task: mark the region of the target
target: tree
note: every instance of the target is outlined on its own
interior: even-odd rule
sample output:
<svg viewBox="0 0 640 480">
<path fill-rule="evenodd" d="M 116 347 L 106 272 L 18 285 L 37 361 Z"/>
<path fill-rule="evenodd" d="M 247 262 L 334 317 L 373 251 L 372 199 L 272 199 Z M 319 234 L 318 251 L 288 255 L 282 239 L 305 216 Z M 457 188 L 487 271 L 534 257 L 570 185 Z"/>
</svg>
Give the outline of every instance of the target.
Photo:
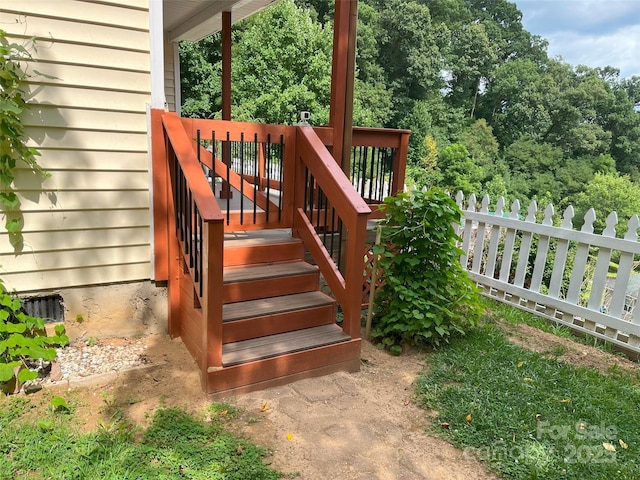
<svg viewBox="0 0 640 480">
<path fill-rule="evenodd" d="M 199 42 L 179 42 L 179 51 L 181 78 L 181 96 L 184 100 L 181 109 L 182 116 L 197 118 L 213 118 L 215 114 L 221 110 L 221 36 L 219 33 L 205 38 Z"/>
<path fill-rule="evenodd" d="M 483 171 L 481 167 L 475 164 L 469 152 L 465 146 L 460 144 L 451 144 L 442 150 L 438 162 L 439 169 L 442 173 L 442 187 L 452 192 L 456 192 L 461 189 L 465 194 L 475 193 L 480 191 L 480 182 L 483 177 Z"/>
<path fill-rule="evenodd" d="M 429 10 L 426 6 L 412 0 L 383 0 L 380 16 L 380 26 L 378 42 L 379 48 L 379 64 L 384 68 L 387 85 L 393 93 L 394 111 L 391 121 L 397 123 L 411 110 L 413 101 L 425 99 L 430 93 L 438 91 L 443 85 L 441 75 L 442 63 L 439 45 L 442 34 L 438 26 L 432 25 Z"/>
<path fill-rule="evenodd" d="M 594 231 L 598 233 L 602 232 L 606 225 L 606 218 L 614 210 L 618 215 L 619 223 L 616 229 L 617 236 L 622 237 L 626 232 L 628 219 L 635 214 L 640 215 L 640 186 L 632 182 L 628 176 L 616 174 L 607 174 L 597 173 L 583 192 L 576 195 L 574 225 L 580 227 L 584 222 L 584 215 L 590 208 L 594 208 L 596 212 L 596 219 L 594 223 Z"/>
<path fill-rule="evenodd" d="M 285 124 L 292 124 L 298 120 L 300 111 L 311 111 L 313 124 L 327 124 L 331 74 L 332 32 L 314 19 L 309 10 L 297 7 L 292 0 L 285 0 L 244 21 L 243 30 L 233 49 L 233 80 L 232 84 L 233 118 L 240 120 Z"/>
</svg>

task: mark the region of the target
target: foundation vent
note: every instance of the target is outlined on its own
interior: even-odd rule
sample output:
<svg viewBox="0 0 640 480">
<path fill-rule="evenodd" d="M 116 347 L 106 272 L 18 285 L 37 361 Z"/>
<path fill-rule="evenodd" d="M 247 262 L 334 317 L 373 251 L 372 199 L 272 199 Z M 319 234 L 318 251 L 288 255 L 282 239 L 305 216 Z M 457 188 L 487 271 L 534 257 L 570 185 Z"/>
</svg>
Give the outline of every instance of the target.
<svg viewBox="0 0 640 480">
<path fill-rule="evenodd" d="M 35 317 L 40 317 L 44 319 L 46 323 L 55 323 L 64 321 L 64 313 L 63 300 L 61 296 L 57 294 L 52 295 L 22 298 L 24 312 L 25 311 L 29 315 Z"/>
</svg>

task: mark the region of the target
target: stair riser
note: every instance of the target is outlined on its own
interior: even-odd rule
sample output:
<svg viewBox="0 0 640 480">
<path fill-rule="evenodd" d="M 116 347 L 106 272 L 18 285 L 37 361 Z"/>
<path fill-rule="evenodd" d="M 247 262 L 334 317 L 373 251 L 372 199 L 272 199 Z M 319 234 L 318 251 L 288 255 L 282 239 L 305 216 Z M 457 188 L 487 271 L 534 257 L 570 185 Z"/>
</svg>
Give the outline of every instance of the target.
<svg viewBox="0 0 640 480">
<path fill-rule="evenodd" d="M 225 304 L 249 300 L 253 300 L 297 293 L 307 292 L 319 289 L 319 274 L 316 272 L 307 274 L 295 275 L 285 277 L 261 279 L 232 283 L 228 283 L 224 285 L 223 301 Z"/>
<path fill-rule="evenodd" d="M 241 247 L 226 248 L 224 255 L 224 266 L 235 266 L 266 263 L 271 263 L 301 260 L 304 256 L 304 250 L 301 243 L 284 243 L 282 244 L 272 244 Z"/>
<path fill-rule="evenodd" d="M 279 380 L 298 376 L 294 379 L 309 378 L 334 371 L 358 371 L 361 342 L 359 338 L 350 341 L 321 347 L 276 357 L 229 367 L 208 373 L 208 384 L 207 393 L 216 394 L 236 389 L 243 392 L 259 389 L 278 384 Z"/>
<path fill-rule="evenodd" d="M 334 305 L 325 305 L 325 306 L 303 309 L 271 315 L 254 317 L 225 323 L 223 326 L 223 343 L 235 342 L 245 340 L 323 325 L 334 323 L 336 313 L 336 309 Z"/>
</svg>

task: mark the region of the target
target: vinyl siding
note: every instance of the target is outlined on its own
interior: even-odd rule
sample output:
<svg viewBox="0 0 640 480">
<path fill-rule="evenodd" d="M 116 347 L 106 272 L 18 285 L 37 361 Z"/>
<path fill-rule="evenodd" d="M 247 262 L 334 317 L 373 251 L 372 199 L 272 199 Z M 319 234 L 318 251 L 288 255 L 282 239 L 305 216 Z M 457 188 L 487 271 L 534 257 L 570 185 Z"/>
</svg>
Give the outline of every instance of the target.
<svg viewBox="0 0 640 480">
<path fill-rule="evenodd" d="M 164 73 L 165 93 L 168 111 L 176 111 L 175 77 L 174 51 L 172 43 L 165 43 L 164 48 Z"/>
<path fill-rule="evenodd" d="M 35 36 L 37 42 L 30 68 L 54 77 L 33 76 L 27 86 L 27 99 L 32 108 L 24 115 L 28 144 L 41 152 L 40 165 L 51 173 L 51 178 L 41 179 L 24 169 L 17 172 L 15 186 L 21 197 L 21 208 L 24 218 L 23 243 L 14 248 L 7 233 L 0 232 L 0 276 L 8 287 L 23 292 L 147 279 L 151 273 L 148 152 L 146 105 L 150 100 L 150 74 L 148 0 L 92 1 L 72 0 L 30 0 L 26 2 L 5 2 L 0 5 L 0 21 L 12 40 L 18 43 Z"/>
</svg>

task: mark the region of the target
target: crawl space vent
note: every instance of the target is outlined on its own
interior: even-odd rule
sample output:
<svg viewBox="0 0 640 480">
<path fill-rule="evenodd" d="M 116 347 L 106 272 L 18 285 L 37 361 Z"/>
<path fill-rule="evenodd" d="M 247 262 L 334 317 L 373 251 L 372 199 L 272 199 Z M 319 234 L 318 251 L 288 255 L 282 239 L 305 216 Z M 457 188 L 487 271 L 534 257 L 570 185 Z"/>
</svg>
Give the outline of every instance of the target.
<svg viewBox="0 0 640 480">
<path fill-rule="evenodd" d="M 44 319 L 46 323 L 64 322 L 64 313 L 63 300 L 60 295 L 54 294 L 54 295 L 31 297 L 22 299 L 23 305 L 23 310 L 29 315 L 35 317 L 40 317 Z"/>
</svg>

